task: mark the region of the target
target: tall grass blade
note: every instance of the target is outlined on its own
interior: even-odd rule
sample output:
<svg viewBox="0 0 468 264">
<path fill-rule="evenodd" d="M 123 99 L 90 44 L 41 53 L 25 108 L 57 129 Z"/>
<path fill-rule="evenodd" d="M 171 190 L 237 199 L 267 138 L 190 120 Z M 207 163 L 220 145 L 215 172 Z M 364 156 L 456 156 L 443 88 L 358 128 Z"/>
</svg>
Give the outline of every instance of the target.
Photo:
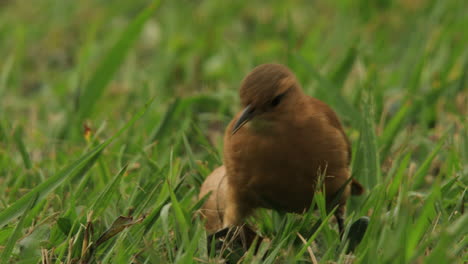
<svg viewBox="0 0 468 264">
<path fill-rule="evenodd" d="M 14 139 L 17 146 L 19 150 L 24 163 L 26 169 L 28 169 L 28 170 L 32 168 L 32 163 L 30 157 L 23 140 L 23 129 L 20 125 L 20 127 L 18 127 L 14 134 Z"/>
<path fill-rule="evenodd" d="M 144 114 L 151 104 L 150 104 L 153 100 L 152 98 L 142 110 L 141 110 L 123 127 L 114 135 L 85 154 L 80 157 L 79 159 L 67 166 L 56 174 L 34 188 L 28 193 L 0 213 L 0 226 L 6 224 L 14 218 L 21 214 L 26 208 L 31 197 L 38 196 L 38 202 L 40 202 L 43 198 L 54 190 L 64 182 L 75 175 L 79 175 L 86 171 L 81 170 L 84 168 L 89 168 L 95 161 L 100 152 L 110 144 L 126 130 L 131 126 Z"/>
<path fill-rule="evenodd" d="M 362 101 L 364 117 L 361 123 L 359 140 L 358 142 L 357 151 L 353 165 L 353 171 L 352 175 L 362 183 L 369 189 L 370 189 L 380 182 L 380 163 L 379 163 L 377 142 L 374 125 L 373 106 L 369 91 Z"/>
<path fill-rule="evenodd" d="M 111 195 L 119 191 L 116 189 L 122 177 L 125 173 L 127 171 L 128 165 L 125 165 L 119 172 L 106 186 L 102 193 L 98 196 L 90 208 L 94 213 L 93 212 L 94 217 L 99 217 L 103 210 L 108 206 L 111 201 Z"/>
<path fill-rule="evenodd" d="M 335 108 L 339 115 L 349 121 L 355 125 L 357 125 L 361 119 L 361 115 L 356 109 L 356 108 L 347 101 L 340 92 L 336 85 L 328 80 L 316 69 L 306 60 L 300 56 L 296 56 L 299 62 L 301 62 L 304 66 L 310 73 L 313 78 L 318 82 L 320 87 L 317 91 L 319 97 L 326 97 L 328 103 L 332 105 Z"/>
<path fill-rule="evenodd" d="M 443 145 L 446 141 L 448 134 L 447 132 L 439 141 L 435 147 L 431 152 L 426 158 L 416 172 L 413 178 L 414 179 L 412 189 L 416 189 L 420 187 L 424 181 L 425 176 L 427 175 L 431 164 L 434 159 L 440 151 Z"/>
<path fill-rule="evenodd" d="M 26 217 L 30 212 L 30 211 L 34 206 L 35 205 L 38 198 L 37 194 L 36 196 L 31 196 L 26 202 L 26 209 L 23 213 L 15 228 L 13 232 L 10 236 L 6 244 L 0 257 L 0 264 L 8 263 L 8 261 L 13 250 L 14 246 L 20 237 L 25 221 Z"/>
<path fill-rule="evenodd" d="M 80 120 L 89 116 L 92 111 L 94 106 L 98 101 L 109 83 L 133 45 L 139 36 L 145 24 L 157 8 L 160 1 L 156 0 L 151 4 L 136 17 L 124 31 L 119 39 L 110 50 L 109 52 L 98 66 L 95 72 L 85 86 L 80 101 L 79 112 Z"/>
<path fill-rule="evenodd" d="M 401 131 L 406 119 L 410 109 L 410 104 L 404 104 L 401 108 L 395 115 L 388 123 L 378 141 L 380 146 L 382 146 L 380 156 L 382 160 L 386 158 L 394 141 L 395 138 L 399 131 Z"/>
<path fill-rule="evenodd" d="M 332 73 L 331 79 L 339 88 L 343 87 L 344 83 L 352 69 L 358 53 L 356 46 L 356 44 L 350 46 L 345 57 L 339 66 L 333 74 Z"/>
<path fill-rule="evenodd" d="M 180 101 L 180 99 L 176 98 L 175 101 L 170 104 L 165 113 L 162 120 L 152 134 L 151 138 L 150 143 L 160 139 L 166 134 L 169 128 L 170 123 L 173 121 L 175 113 L 178 108 Z"/>
</svg>

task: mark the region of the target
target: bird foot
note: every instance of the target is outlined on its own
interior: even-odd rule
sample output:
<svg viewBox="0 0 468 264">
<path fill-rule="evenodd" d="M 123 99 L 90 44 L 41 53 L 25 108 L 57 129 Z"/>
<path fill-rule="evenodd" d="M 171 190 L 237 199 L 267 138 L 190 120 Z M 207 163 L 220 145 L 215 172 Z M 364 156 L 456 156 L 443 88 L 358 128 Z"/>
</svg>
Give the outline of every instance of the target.
<svg viewBox="0 0 468 264">
<path fill-rule="evenodd" d="M 357 220 L 351 225 L 347 236 L 346 239 L 349 240 L 349 244 L 348 248 L 347 253 L 350 253 L 354 251 L 362 240 L 368 227 L 370 219 L 367 216 L 363 216 Z"/>
<path fill-rule="evenodd" d="M 215 255 L 230 255 L 230 258 L 238 256 L 240 260 L 240 258 L 252 245 L 256 239 L 258 240 L 256 244 L 255 253 L 258 249 L 258 246 L 263 238 L 248 226 L 242 226 L 238 227 L 224 228 L 211 235 L 207 236 L 208 249 L 208 253 L 210 256 Z M 213 250 L 216 253 L 212 254 Z"/>
</svg>

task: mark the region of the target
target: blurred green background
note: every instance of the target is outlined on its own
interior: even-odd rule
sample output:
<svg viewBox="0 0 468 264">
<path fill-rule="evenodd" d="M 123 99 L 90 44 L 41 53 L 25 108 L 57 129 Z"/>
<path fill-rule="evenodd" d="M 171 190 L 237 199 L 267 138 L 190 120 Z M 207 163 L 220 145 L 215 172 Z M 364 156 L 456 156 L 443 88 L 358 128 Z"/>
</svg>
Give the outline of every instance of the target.
<svg viewBox="0 0 468 264">
<path fill-rule="evenodd" d="M 258 255 L 251 250 L 240 260 L 246 263 L 322 262 L 355 263 L 462 263 L 467 261 L 467 217 L 464 211 L 468 179 L 468 85 L 468 3 L 463 0 L 432 1 L 428 0 L 257 1 L 127 1 L 84 0 L 78 1 L 46 0 L 24 1 L 2 0 L 0 4 L 0 241 L 1 263 L 70 263 L 74 261 L 108 263 L 205 263 L 216 256 L 207 253 L 203 223 L 196 217 L 198 188 L 210 171 L 222 163 L 222 137 L 225 127 L 239 108 L 238 89 L 242 78 L 256 65 L 269 62 L 283 63 L 296 73 L 306 93 L 324 101 L 337 111 L 353 144 L 353 174 L 368 188 L 365 196 L 352 199 L 349 205 L 347 226 L 361 215 L 371 216 L 371 224 L 364 240 L 353 256 L 344 254 L 346 243 L 339 240 L 334 223 L 326 224 L 313 234 L 306 246 L 296 236 L 319 219 L 327 219 L 325 214 L 312 211 L 304 215 L 282 215 L 261 209 L 249 222 L 270 240 L 262 242 Z M 318 194 L 317 203 L 323 203 Z"/>
</svg>

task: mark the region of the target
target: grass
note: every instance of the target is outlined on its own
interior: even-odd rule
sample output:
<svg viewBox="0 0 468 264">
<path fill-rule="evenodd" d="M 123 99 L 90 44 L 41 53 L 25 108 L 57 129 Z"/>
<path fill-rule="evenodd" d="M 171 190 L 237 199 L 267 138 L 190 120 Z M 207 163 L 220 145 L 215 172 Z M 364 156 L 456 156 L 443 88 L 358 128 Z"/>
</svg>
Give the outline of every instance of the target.
<svg viewBox="0 0 468 264">
<path fill-rule="evenodd" d="M 338 239 L 336 226 L 323 211 L 324 198 L 320 193 L 314 198 L 320 209 L 296 216 L 261 210 L 249 221 L 265 238 L 257 254 L 251 248 L 240 260 L 247 263 L 345 263 L 467 263 L 468 218 L 465 210 L 468 179 L 468 37 L 466 33 L 468 6 L 463 0 L 437 1 L 423 0 L 375 1 L 295 1 L 290 3 L 275 1 L 111 1 L 86 0 L 80 1 L 37 0 L 34 5 L 21 1 L 3 1 L 0 5 L 0 188 L 0 263 L 205 263 L 216 259 L 208 254 L 203 223 L 196 216 L 198 191 L 204 178 L 222 162 L 222 135 L 224 128 L 239 108 L 237 92 L 241 78 L 255 65 L 273 61 L 287 64 L 297 75 L 307 93 L 329 103 L 342 119 L 353 144 L 353 175 L 367 187 L 366 195 L 350 199 L 346 227 L 363 215 L 371 218 L 365 237 L 352 256 L 345 254 L 346 245 Z M 318 220 L 325 220 L 315 232 L 309 230 Z"/>
</svg>

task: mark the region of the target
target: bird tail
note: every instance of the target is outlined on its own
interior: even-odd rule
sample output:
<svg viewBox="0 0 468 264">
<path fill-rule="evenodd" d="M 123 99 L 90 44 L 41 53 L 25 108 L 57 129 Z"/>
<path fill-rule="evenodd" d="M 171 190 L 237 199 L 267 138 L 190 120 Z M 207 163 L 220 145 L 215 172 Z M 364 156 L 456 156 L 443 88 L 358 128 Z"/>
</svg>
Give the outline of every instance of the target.
<svg viewBox="0 0 468 264">
<path fill-rule="evenodd" d="M 354 195 L 362 195 L 364 192 L 364 188 L 361 183 L 360 183 L 356 180 L 353 178 L 351 182 L 351 194 Z"/>
</svg>

